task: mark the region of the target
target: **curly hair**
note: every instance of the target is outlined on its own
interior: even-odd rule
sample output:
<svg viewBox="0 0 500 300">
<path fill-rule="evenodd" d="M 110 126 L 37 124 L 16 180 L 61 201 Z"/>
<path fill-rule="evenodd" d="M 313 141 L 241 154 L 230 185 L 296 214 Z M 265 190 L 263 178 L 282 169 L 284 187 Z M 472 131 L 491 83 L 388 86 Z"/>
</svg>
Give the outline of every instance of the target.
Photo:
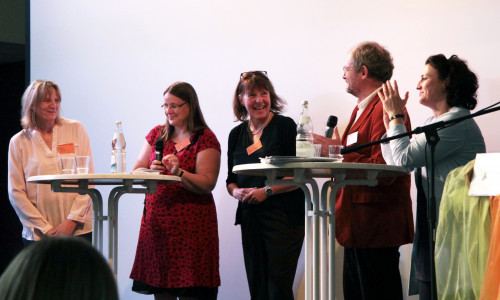
<svg viewBox="0 0 500 300">
<path fill-rule="evenodd" d="M 477 91 L 479 86 L 477 76 L 469 68 L 466 61 L 461 59 L 457 55 L 453 55 L 448 59 L 442 54 L 430 56 L 425 62 L 437 70 L 439 79 L 445 82 L 447 97 L 447 102 L 450 107 L 462 107 L 471 110 L 475 108 L 477 104 Z"/>
<path fill-rule="evenodd" d="M 235 116 L 238 121 L 245 121 L 248 117 L 248 112 L 245 107 L 245 106 L 241 104 L 240 97 L 256 88 L 267 90 L 270 94 L 271 106 L 270 111 L 276 114 L 281 113 L 284 109 L 286 101 L 277 95 L 273 86 L 271 82 L 267 76 L 267 72 L 263 71 L 249 71 L 241 74 L 240 79 L 236 88 L 233 100 L 233 111 Z"/>
<path fill-rule="evenodd" d="M 359 72 L 363 64 L 368 70 L 368 77 L 369 77 L 381 82 L 385 82 L 391 79 L 394 67 L 393 59 L 389 51 L 379 44 L 375 42 L 363 42 L 357 46 L 354 50 L 351 51 L 351 56 L 355 70 Z"/>
</svg>

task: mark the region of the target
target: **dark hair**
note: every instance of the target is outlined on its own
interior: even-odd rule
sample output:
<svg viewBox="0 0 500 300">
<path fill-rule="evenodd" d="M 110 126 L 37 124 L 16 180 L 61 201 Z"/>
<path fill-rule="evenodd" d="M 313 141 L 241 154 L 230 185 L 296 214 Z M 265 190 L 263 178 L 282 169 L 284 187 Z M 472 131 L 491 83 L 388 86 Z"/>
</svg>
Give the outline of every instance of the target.
<svg viewBox="0 0 500 300">
<path fill-rule="evenodd" d="M 448 59 L 442 54 L 429 56 L 425 63 L 430 65 L 437 70 L 438 78 L 445 83 L 447 94 L 447 102 L 450 107 L 462 107 L 471 110 L 475 108 L 477 104 L 477 90 L 479 86 L 477 76 L 469 69 L 466 61 L 461 59 L 457 56 L 453 55 Z"/>
<path fill-rule="evenodd" d="M 381 82 L 385 82 L 391 79 L 394 67 L 393 60 L 391 55 L 388 50 L 387 50 L 379 44 L 375 42 L 363 42 L 357 46 L 354 50 L 351 51 L 351 56 L 354 68 L 359 72 L 363 64 L 368 70 L 368 77 Z"/>
<path fill-rule="evenodd" d="M 248 112 L 243 104 L 242 106 L 240 99 L 243 95 L 251 91 L 255 88 L 260 88 L 266 90 L 270 93 L 271 106 L 270 111 L 276 114 L 283 112 L 286 101 L 277 95 L 273 86 L 271 82 L 267 76 L 263 71 L 249 71 L 241 74 L 241 78 L 237 85 L 233 100 L 233 111 L 235 116 L 237 120 L 242 121 L 246 120 L 248 116 Z"/>
<path fill-rule="evenodd" d="M 188 104 L 190 109 L 190 113 L 188 117 L 187 126 L 187 130 L 192 133 L 200 129 L 208 128 L 201 111 L 197 94 L 194 88 L 189 83 L 183 82 L 175 82 L 166 89 L 163 94 L 164 96 L 168 93 L 177 97 L 181 99 Z M 167 121 L 160 135 L 164 140 L 168 140 L 172 135 L 174 130 L 174 126 L 171 126 Z"/>
<path fill-rule="evenodd" d="M 5 300 L 21 299 L 26 300 L 38 299 L 43 300 L 55 299 L 68 300 L 118 300 L 118 294 L 115 280 L 110 268 L 103 256 L 86 241 L 80 238 L 69 236 L 63 237 L 48 237 L 32 244 L 22 250 L 9 265 L 0 278 L 0 299 Z"/>
</svg>

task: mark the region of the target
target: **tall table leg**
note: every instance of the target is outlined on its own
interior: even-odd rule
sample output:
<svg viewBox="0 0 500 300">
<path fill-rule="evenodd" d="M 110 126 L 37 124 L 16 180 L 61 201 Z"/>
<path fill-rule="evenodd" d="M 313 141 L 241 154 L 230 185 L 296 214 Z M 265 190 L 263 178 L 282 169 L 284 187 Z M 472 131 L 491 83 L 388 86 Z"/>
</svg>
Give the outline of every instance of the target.
<svg viewBox="0 0 500 300">
<path fill-rule="evenodd" d="M 305 255 L 305 300 L 311 300 L 311 295 L 313 300 L 319 300 L 319 215 L 314 209 L 318 212 L 319 193 L 317 184 L 314 179 L 305 179 L 302 170 L 296 170 L 293 180 L 285 179 L 276 179 L 274 173 L 268 174 L 266 182 L 267 185 L 294 185 L 300 187 L 303 191 L 305 195 L 305 239 L 304 243 Z M 311 193 L 307 185 L 309 183 L 313 192 L 311 198 Z M 311 210 L 311 203 L 312 205 L 313 210 Z"/>
<path fill-rule="evenodd" d="M 320 219 L 319 198 L 319 194 L 317 185 L 315 181 L 311 185 L 313 197 L 313 209 L 312 222 L 313 236 L 312 238 L 313 250 L 312 254 L 313 258 L 313 300 L 319 300 L 320 294 L 320 231 Z"/>
<path fill-rule="evenodd" d="M 328 264 L 324 263 L 324 265 L 328 265 L 328 277 L 323 280 L 328 283 L 328 300 L 335 300 L 335 259 L 336 255 L 335 242 L 335 204 L 336 194 L 339 188 L 341 188 L 344 186 L 343 181 L 345 177 L 345 174 L 340 174 L 335 177 L 335 181 L 325 182 L 322 189 L 322 199 L 328 199 L 328 213 L 329 217 L 328 224 L 328 229 L 329 233 L 328 238 Z M 328 198 L 328 188 L 330 188 Z"/>
<path fill-rule="evenodd" d="M 133 188 L 133 180 L 124 180 L 124 186 L 116 187 L 112 189 L 109 195 L 108 201 L 109 231 L 109 242 L 108 257 L 110 266 L 111 266 L 116 279 L 117 275 L 118 235 L 118 202 L 121 196 L 126 193 L 138 193 L 143 194 L 152 193 L 156 193 L 157 187 L 157 181 L 147 181 L 145 184 L 147 188 Z"/>
<path fill-rule="evenodd" d="M 312 226 L 311 219 L 309 216 L 309 212 L 311 212 L 311 195 L 309 190 L 306 185 L 302 185 L 301 187 L 304 192 L 305 196 L 305 239 L 304 237 L 305 265 L 304 267 L 305 271 L 305 300 L 311 300 L 312 293 L 311 289 L 312 283 L 312 274 L 311 270 L 312 262 L 312 238 L 311 240 Z"/>
<path fill-rule="evenodd" d="M 93 188 L 89 188 L 89 184 L 88 180 L 83 181 L 79 182 L 78 187 L 74 186 L 62 186 L 62 181 L 56 180 L 51 182 L 51 188 L 52 192 L 77 193 L 81 195 L 85 195 L 87 194 L 91 197 L 93 206 L 93 246 L 100 252 L 102 252 L 103 246 L 103 221 L 107 219 L 107 217 L 103 216 L 103 204 L 102 197 L 99 191 Z"/>
<path fill-rule="evenodd" d="M 329 266 L 326 262 L 329 260 L 328 253 L 328 220 L 329 214 L 327 204 L 327 197 L 328 193 L 329 185 L 325 183 L 322 187 L 320 201 L 320 208 L 321 214 L 320 225 L 321 231 L 320 236 L 321 260 L 320 269 L 321 274 L 320 278 L 321 284 L 321 299 L 326 300 L 328 293 L 328 284 L 327 286 L 328 278 L 328 272 Z"/>
<path fill-rule="evenodd" d="M 94 215 L 93 220 L 93 245 L 98 251 L 102 252 L 103 248 L 103 221 L 107 219 L 107 217 L 103 216 L 103 203 L 101 194 L 97 190 L 93 189 L 88 191 L 88 193 L 92 200 L 93 204 L 93 211 Z"/>
<path fill-rule="evenodd" d="M 109 218 L 108 227 L 108 235 L 109 233 L 108 242 L 108 260 L 109 264 L 113 271 L 116 279 L 117 271 L 117 247 L 118 219 L 118 200 L 126 191 L 126 187 L 116 187 L 111 190 L 108 199 L 108 214 Z"/>
<path fill-rule="evenodd" d="M 335 227 L 335 206 L 336 194 L 339 189 L 349 185 L 360 185 L 375 186 L 378 182 L 376 178 L 377 172 L 370 171 L 366 175 L 367 179 L 345 179 L 345 174 L 339 174 L 335 176 L 335 181 L 330 181 L 325 183 L 322 189 L 322 194 L 325 190 L 325 186 L 329 186 L 331 188 L 328 200 L 329 212 L 330 217 L 329 220 L 329 233 L 328 237 L 329 247 L 329 267 L 328 278 L 329 292 L 328 290 L 329 300 L 335 300 Z M 323 193 L 322 196 L 327 197 Z"/>
</svg>

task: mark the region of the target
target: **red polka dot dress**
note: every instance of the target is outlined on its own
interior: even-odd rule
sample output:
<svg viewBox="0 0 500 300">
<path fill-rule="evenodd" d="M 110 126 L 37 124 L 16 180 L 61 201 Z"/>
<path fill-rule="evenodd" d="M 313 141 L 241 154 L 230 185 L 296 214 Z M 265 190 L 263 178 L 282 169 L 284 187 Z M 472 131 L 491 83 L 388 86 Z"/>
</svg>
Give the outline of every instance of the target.
<svg viewBox="0 0 500 300">
<path fill-rule="evenodd" d="M 165 288 L 202 287 L 215 287 L 220 286 L 219 264 L 219 246 L 216 209 L 213 197 L 211 193 L 203 195 L 193 193 L 184 189 L 180 183 L 172 184 L 158 184 L 157 194 L 146 194 L 145 205 L 135 259 L 130 278 L 154 287 Z M 202 129 L 191 137 L 191 144 L 177 153 L 175 143 L 170 140 L 166 142 L 163 155 L 174 153 L 178 156 L 180 168 L 186 171 L 194 173 L 197 153 L 209 148 L 214 148 L 220 152 L 220 145 L 214 133 L 208 129 Z M 156 126 L 145 138 L 152 147 L 149 159 L 149 165 L 155 157 L 154 144 L 163 126 Z M 166 175 L 171 175 L 168 171 L 164 171 Z"/>
</svg>

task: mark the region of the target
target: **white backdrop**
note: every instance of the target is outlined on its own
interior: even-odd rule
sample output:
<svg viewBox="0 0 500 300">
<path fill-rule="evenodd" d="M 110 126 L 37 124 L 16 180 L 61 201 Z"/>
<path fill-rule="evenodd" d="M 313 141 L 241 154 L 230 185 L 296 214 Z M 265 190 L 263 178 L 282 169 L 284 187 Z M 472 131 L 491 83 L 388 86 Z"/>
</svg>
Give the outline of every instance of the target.
<svg viewBox="0 0 500 300">
<path fill-rule="evenodd" d="M 162 108 L 162 92 L 174 81 L 189 81 L 197 91 L 206 120 L 219 139 L 222 147 L 222 162 L 218 184 L 213 192 L 218 210 L 222 285 L 219 291 L 219 300 L 249 299 L 242 256 L 239 227 L 233 226 L 236 201 L 228 195 L 225 188 L 227 139 L 230 129 L 235 126 L 231 105 L 233 93 L 241 72 L 252 70 L 267 70 L 279 95 L 288 101 L 286 114 L 297 119 L 301 101 L 308 99 L 316 133 L 322 133 L 329 115 L 338 115 L 340 124 L 347 123 L 356 100 L 345 92 L 342 70 L 349 50 L 361 41 L 374 40 L 387 47 L 393 55 L 396 68 L 393 78 L 398 80 L 401 89 L 410 91 L 409 111 L 414 126 L 421 124 L 431 111 L 417 103 L 415 88 L 427 57 L 441 52 L 447 56 L 455 54 L 467 59 L 480 80 L 478 109 L 500 100 L 499 52 L 500 2 L 496 0 L 463 0 L 355 1 L 297 0 L 289 1 L 259 0 L 250 2 L 234 0 L 136 1 L 132 0 L 110 1 L 71 1 L 46 0 L 31 2 L 31 79 L 48 79 L 56 81 L 62 89 L 62 116 L 82 121 L 90 136 L 97 173 L 109 172 L 109 157 L 115 120 L 122 120 L 127 146 L 127 165 L 130 172 L 147 133 L 151 128 L 165 120 Z M 118 287 L 121 299 L 144 299 L 148 297 L 130 292 L 131 281 L 128 277 L 134 257 L 142 210 L 143 196 L 125 195 L 120 202 Z M 481 116 L 477 120 L 485 138 L 488 152 L 500 152 L 500 140 L 497 135 L 500 112 L 495 115 Z M 411 246 L 401 247 L 401 271 L 406 292 Z M 302 260 L 295 286 L 298 299 L 303 299 L 303 265 Z M 340 267 L 337 273 L 337 298 L 342 300 Z M 102 189 L 105 198 L 109 190 Z"/>
</svg>

